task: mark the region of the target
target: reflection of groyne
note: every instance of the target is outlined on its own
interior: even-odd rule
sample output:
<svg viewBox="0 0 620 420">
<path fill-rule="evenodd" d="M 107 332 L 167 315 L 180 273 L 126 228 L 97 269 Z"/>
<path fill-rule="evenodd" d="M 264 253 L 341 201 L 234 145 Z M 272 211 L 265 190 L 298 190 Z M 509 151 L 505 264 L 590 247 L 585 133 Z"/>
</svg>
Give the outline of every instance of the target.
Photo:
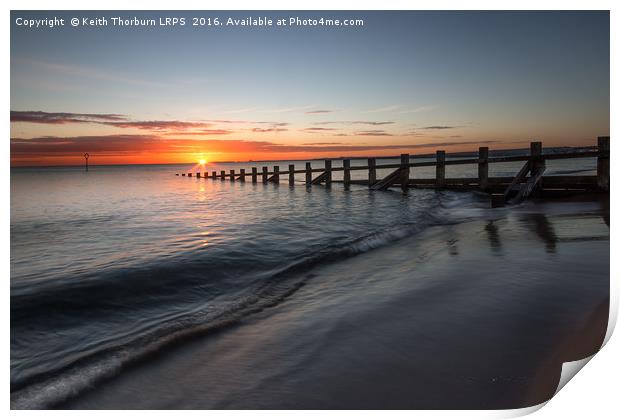
<svg viewBox="0 0 620 420">
<path fill-rule="evenodd" d="M 396 187 L 406 190 L 410 188 L 422 188 L 464 190 L 476 190 L 491 194 L 493 206 L 518 203 L 533 195 L 544 197 L 586 192 L 609 193 L 609 137 L 599 137 L 597 146 L 589 150 L 564 153 L 543 154 L 542 142 L 532 142 L 530 146 L 530 154 L 517 156 L 489 157 L 489 147 L 479 147 L 478 158 L 458 159 L 446 159 L 446 151 L 436 151 L 436 160 L 425 162 L 410 162 L 410 154 L 400 155 L 400 163 L 388 164 L 376 164 L 377 158 L 369 158 L 365 166 L 351 166 L 351 159 L 344 158 L 342 167 L 332 167 L 332 159 L 325 160 L 323 168 L 312 168 L 311 163 L 306 161 L 304 169 L 296 169 L 295 164 L 290 164 L 287 170 L 280 171 L 279 166 L 273 166 L 272 171 L 265 165 L 259 173 L 257 166 L 247 171 L 241 168 L 237 174 L 234 169 L 228 171 L 196 173 L 196 178 L 206 178 L 244 182 L 248 179 L 253 183 L 279 183 L 282 176 L 288 176 L 288 185 L 295 186 L 295 174 L 305 174 L 305 186 L 322 185 L 330 187 L 333 182 L 343 183 L 346 190 L 353 184 L 366 185 L 373 190 L 385 190 Z M 597 157 L 597 175 L 587 176 L 544 176 L 546 160 L 585 158 Z M 489 165 L 494 163 L 515 162 L 525 162 L 520 171 L 513 177 L 489 177 Z M 446 166 L 478 164 L 478 178 L 445 178 Z M 411 178 L 411 172 L 417 167 L 430 167 L 436 167 L 436 177 L 427 179 Z M 364 180 L 351 180 L 351 171 L 367 171 L 369 177 Z M 391 173 L 382 179 L 377 179 L 377 171 L 381 169 L 394 169 Z M 343 172 L 343 181 L 332 181 L 332 172 Z M 193 177 L 192 173 L 177 175 Z"/>
</svg>

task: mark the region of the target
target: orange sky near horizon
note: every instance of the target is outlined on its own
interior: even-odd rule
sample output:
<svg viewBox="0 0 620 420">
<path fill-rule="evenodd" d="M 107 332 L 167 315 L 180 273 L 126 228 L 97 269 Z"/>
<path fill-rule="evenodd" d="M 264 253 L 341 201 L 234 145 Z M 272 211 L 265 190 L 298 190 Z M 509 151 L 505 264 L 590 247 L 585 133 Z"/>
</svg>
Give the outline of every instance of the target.
<svg viewBox="0 0 620 420">
<path fill-rule="evenodd" d="M 54 113 L 37 111 L 11 111 L 11 166 L 71 166 L 84 164 L 84 153 L 88 152 L 90 165 L 195 163 L 203 159 L 209 162 L 294 160 L 347 157 L 394 156 L 404 152 L 412 155 L 433 153 L 437 150 L 456 152 L 476 151 L 480 145 L 496 149 L 526 148 L 531 140 L 543 141 L 544 147 L 596 145 L 596 136 L 609 134 L 593 126 L 584 126 L 571 136 L 560 135 L 552 130 L 534 129 L 519 131 L 511 127 L 512 136 L 508 136 L 498 127 L 485 128 L 474 125 L 437 126 L 431 125 L 421 127 L 401 122 L 394 118 L 341 121 L 334 119 L 317 123 L 245 121 L 233 121 L 135 120 L 123 115 L 101 114 Z"/>
</svg>

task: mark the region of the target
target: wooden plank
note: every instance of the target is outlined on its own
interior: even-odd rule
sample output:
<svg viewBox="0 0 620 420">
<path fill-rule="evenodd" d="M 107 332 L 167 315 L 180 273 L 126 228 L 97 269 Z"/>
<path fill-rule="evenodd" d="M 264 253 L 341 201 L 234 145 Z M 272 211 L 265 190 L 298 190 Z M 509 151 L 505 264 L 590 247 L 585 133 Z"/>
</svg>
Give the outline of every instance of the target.
<svg viewBox="0 0 620 420">
<path fill-rule="evenodd" d="M 598 146 L 597 169 L 597 182 L 598 188 L 602 191 L 609 192 L 610 186 L 610 164 L 609 160 L 610 150 L 610 137 L 598 137 Z"/>
<path fill-rule="evenodd" d="M 535 169 L 531 171 L 532 173 L 525 183 L 522 184 L 518 192 L 514 197 L 507 201 L 508 204 L 516 204 L 520 203 L 528 198 L 532 194 L 535 189 L 540 183 L 542 179 L 542 176 L 545 170 L 545 165 L 535 167 Z"/>
<path fill-rule="evenodd" d="M 445 155 L 446 157 L 445 151 L 436 151 L 436 187 L 440 188 L 444 186 L 445 182 L 445 160 L 446 162 Z"/>
<path fill-rule="evenodd" d="M 370 187 L 373 190 L 380 191 L 387 190 L 391 186 L 397 182 L 400 182 L 402 178 L 401 168 L 394 171 L 381 180 L 377 182 Z"/>
<path fill-rule="evenodd" d="M 528 160 L 516 175 L 512 181 L 506 189 L 504 193 L 504 201 L 507 202 L 516 192 L 517 187 L 524 181 L 526 177 L 530 170 L 531 161 L 530 163 Z"/>
<path fill-rule="evenodd" d="M 332 179 L 332 161 L 328 159 L 329 160 L 325 160 L 325 174 L 326 174 L 324 182 L 326 187 L 331 187 Z"/>
<path fill-rule="evenodd" d="M 478 170 L 478 180 L 479 188 L 483 191 L 487 189 L 488 185 L 488 170 L 489 166 L 488 161 L 489 150 L 488 147 L 479 147 Z"/>
<path fill-rule="evenodd" d="M 377 181 L 376 172 L 376 159 L 374 158 L 369 158 L 368 161 L 368 185 L 370 186 L 374 185 Z"/>
<path fill-rule="evenodd" d="M 280 176 L 279 170 L 279 166 L 274 166 L 274 168 L 272 176 L 268 178 L 268 182 L 279 183 L 279 174 Z"/>
<path fill-rule="evenodd" d="M 399 180 L 402 190 L 405 191 L 408 189 L 410 175 L 409 160 L 410 157 L 409 154 L 401 154 L 400 180 Z"/>
<path fill-rule="evenodd" d="M 344 159 L 343 162 L 344 173 L 343 176 L 343 181 L 345 190 L 349 190 L 350 188 L 351 175 L 350 166 L 350 160 L 348 159 Z"/>
<path fill-rule="evenodd" d="M 289 186 L 293 186 L 295 181 L 294 177 L 295 173 L 295 165 L 293 164 L 289 164 L 289 175 L 288 173 Z"/>
<path fill-rule="evenodd" d="M 312 171 L 311 162 L 306 162 L 305 165 L 305 179 L 306 185 L 312 185 Z"/>
<path fill-rule="evenodd" d="M 311 185 L 318 185 L 325 181 L 325 180 L 327 177 L 327 172 L 323 172 L 311 181 Z"/>
<path fill-rule="evenodd" d="M 542 142 L 531 142 L 530 146 L 531 166 L 530 171 L 532 176 L 537 175 L 541 168 L 544 173 L 545 162 L 542 156 L 543 149 L 542 146 Z M 538 181 L 535 186 L 539 189 L 542 188 L 542 182 Z M 530 191 L 527 195 L 529 196 L 533 191 Z"/>
</svg>

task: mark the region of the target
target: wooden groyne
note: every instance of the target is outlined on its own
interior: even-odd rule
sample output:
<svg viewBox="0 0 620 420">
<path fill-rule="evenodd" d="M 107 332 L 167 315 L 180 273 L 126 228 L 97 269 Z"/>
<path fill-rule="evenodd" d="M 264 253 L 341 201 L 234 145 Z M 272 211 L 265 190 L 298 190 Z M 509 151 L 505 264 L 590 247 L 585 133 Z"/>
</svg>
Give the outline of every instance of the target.
<svg viewBox="0 0 620 420">
<path fill-rule="evenodd" d="M 401 154 L 399 163 L 377 164 L 377 158 L 368 158 L 366 165 L 352 167 L 350 158 L 337 159 L 343 162 L 342 167 L 333 167 L 331 159 L 324 160 L 324 168 L 312 168 L 311 162 L 305 162 L 304 169 L 296 169 L 295 164 L 289 164 L 287 170 L 283 170 L 277 165 L 270 170 L 266 165 L 261 168 L 253 167 L 248 171 L 244 169 L 215 172 L 182 173 L 177 175 L 209 179 L 228 180 L 232 182 L 274 183 L 281 183 L 281 177 L 288 178 L 288 185 L 295 186 L 295 174 L 305 174 L 305 186 L 322 185 L 329 187 L 334 182 L 343 183 L 346 190 L 352 185 L 365 185 L 374 190 L 422 188 L 482 191 L 490 195 L 494 207 L 518 203 L 533 195 L 544 197 L 588 192 L 609 193 L 609 175 L 610 137 L 599 137 L 597 146 L 592 146 L 587 150 L 562 153 L 543 153 L 542 142 L 531 142 L 530 153 L 522 155 L 489 157 L 489 147 L 480 147 L 476 158 L 457 159 L 447 159 L 445 151 L 438 150 L 434 161 L 420 162 L 412 162 L 410 154 Z M 544 176 L 546 161 L 564 159 L 588 158 L 597 157 L 597 175 L 585 176 L 580 175 L 566 176 Z M 524 162 L 522 168 L 512 177 L 489 177 L 489 164 L 506 162 Z M 446 178 L 446 165 L 478 165 L 478 176 L 473 178 Z M 416 168 L 435 166 L 435 178 L 411 178 L 411 174 Z M 368 177 L 364 180 L 352 180 L 351 171 L 367 171 Z M 381 179 L 377 179 L 377 170 L 392 169 L 388 175 Z M 336 181 L 332 179 L 333 172 L 343 172 L 343 179 Z"/>
</svg>

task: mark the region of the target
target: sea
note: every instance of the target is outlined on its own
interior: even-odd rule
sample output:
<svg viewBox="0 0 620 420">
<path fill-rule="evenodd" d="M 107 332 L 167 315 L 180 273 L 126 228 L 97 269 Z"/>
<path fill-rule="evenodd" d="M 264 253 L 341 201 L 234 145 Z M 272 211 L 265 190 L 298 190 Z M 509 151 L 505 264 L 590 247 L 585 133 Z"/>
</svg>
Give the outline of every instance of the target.
<svg viewBox="0 0 620 420">
<path fill-rule="evenodd" d="M 125 369 L 179 343 L 225 330 L 258 312 L 280 305 L 311 284 L 318 288 L 325 279 L 315 273 L 331 266 L 347 266 L 346 272 L 355 273 L 361 260 L 382 249 L 415 242 L 431 229 L 508 216 L 510 210 L 490 210 L 488 196 L 473 192 L 414 190 L 369 191 L 367 187 L 353 184 L 347 192 L 341 185 L 305 187 L 303 173 L 297 175 L 294 187 L 283 176 L 280 185 L 181 177 L 175 173 L 215 171 L 278 165 L 285 171 L 290 163 L 302 170 L 303 162 L 208 163 L 201 167 L 189 164 L 97 166 L 93 155 L 88 172 L 82 167 L 32 167 L 11 169 L 10 278 L 11 311 L 10 364 L 11 402 L 13 408 L 49 408 L 78 397 L 101 383 L 124 374 Z M 548 175 L 596 174 L 596 158 L 549 161 Z M 490 176 L 512 176 L 519 170 L 521 162 L 490 165 Z M 476 165 L 447 166 L 447 177 L 476 177 Z M 383 278 L 398 278 L 402 274 L 396 266 L 377 268 Z M 434 168 L 414 168 L 411 177 L 433 178 Z M 365 179 L 365 171 L 355 171 L 352 179 Z M 307 295 L 307 304 L 323 295 Z M 603 221 L 595 227 L 608 235 Z M 398 162 L 392 159 L 379 159 L 377 164 Z M 352 160 L 352 166 L 366 164 L 364 160 Z M 321 168 L 323 161 L 313 161 L 313 168 Z M 332 285 L 340 280 L 334 275 L 328 279 Z M 335 172 L 334 179 L 340 179 L 343 173 Z M 336 159 L 332 166 L 339 167 L 342 162 Z M 389 172 L 379 170 L 378 178 Z"/>
</svg>

